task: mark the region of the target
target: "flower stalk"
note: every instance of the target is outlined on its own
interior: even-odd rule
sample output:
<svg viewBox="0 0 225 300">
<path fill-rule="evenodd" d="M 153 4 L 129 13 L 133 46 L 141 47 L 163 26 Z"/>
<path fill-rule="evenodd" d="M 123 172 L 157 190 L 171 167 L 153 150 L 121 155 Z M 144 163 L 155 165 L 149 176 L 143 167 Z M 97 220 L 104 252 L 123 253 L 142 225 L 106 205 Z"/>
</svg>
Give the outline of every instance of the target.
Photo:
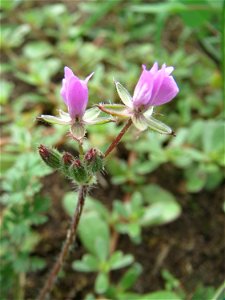
<svg viewBox="0 0 225 300">
<path fill-rule="evenodd" d="M 79 187 L 78 200 L 76 208 L 69 229 L 68 228 L 66 239 L 61 251 L 46 281 L 44 286 L 40 292 L 39 296 L 38 296 L 37 300 L 45 300 L 48 294 L 50 293 L 55 282 L 58 274 L 62 268 L 64 262 L 66 258 L 71 245 L 73 243 L 77 233 L 77 230 L 80 219 L 82 212 L 87 192 L 88 186 L 83 185 Z"/>
<path fill-rule="evenodd" d="M 128 120 L 125 124 L 125 125 L 117 136 L 113 141 L 105 152 L 104 157 L 107 157 L 112 151 L 119 143 L 122 138 L 127 131 L 130 127 L 132 123 L 132 121 L 133 120 L 129 119 Z"/>
</svg>

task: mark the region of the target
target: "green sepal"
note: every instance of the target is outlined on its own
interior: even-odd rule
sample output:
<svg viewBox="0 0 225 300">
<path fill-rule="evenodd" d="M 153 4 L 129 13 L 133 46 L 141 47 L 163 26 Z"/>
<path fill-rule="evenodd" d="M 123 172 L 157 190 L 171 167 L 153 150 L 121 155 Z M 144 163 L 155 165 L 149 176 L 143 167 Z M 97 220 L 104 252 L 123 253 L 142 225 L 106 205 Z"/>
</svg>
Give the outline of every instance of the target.
<svg viewBox="0 0 225 300">
<path fill-rule="evenodd" d="M 146 118 L 147 123 L 149 128 L 153 130 L 162 134 L 173 135 L 175 135 L 172 129 L 168 126 L 162 122 L 152 117 L 148 118 Z"/>
<path fill-rule="evenodd" d="M 102 157 L 101 157 L 97 155 L 96 157 L 91 164 L 91 171 L 94 173 L 98 172 L 103 170 L 104 166 Z"/>
<path fill-rule="evenodd" d="M 81 164 L 79 166 L 74 163 L 69 169 L 69 176 L 73 179 L 78 183 L 87 183 L 89 178 L 88 173 L 85 167 Z"/>
<path fill-rule="evenodd" d="M 86 166 L 89 171 L 90 172 L 94 174 L 99 171 L 102 171 L 104 167 L 103 159 L 104 155 L 98 149 L 92 148 L 89 150 L 88 150 L 84 157 L 84 161 L 86 165 Z"/>
<path fill-rule="evenodd" d="M 48 123 L 62 125 L 67 125 L 71 124 L 71 120 L 70 118 L 54 117 L 56 116 L 46 115 L 42 115 L 36 119 L 42 120 Z"/>
<path fill-rule="evenodd" d="M 100 117 L 98 118 L 88 124 L 96 125 L 100 125 L 105 124 L 111 122 L 115 122 L 115 119 L 107 117 Z"/>
<path fill-rule="evenodd" d="M 117 81 L 115 81 L 116 88 L 119 96 L 123 103 L 130 108 L 132 108 L 133 107 L 132 98 L 131 96 L 125 87 Z"/>
<path fill-rule="evenodd" d="M 61 170 L 64 175 L 69 178 L 71 177 L 71 170 L 70 168 L 75 160 L 74 156 L 70 153 L 68 152 L 64 152 L 61 159 L 62 163 L 61 164 Z"/>
<path fill-rule="evenodd" d="M 100 110 L 104 112 L 113 116 L 119 117 L 122 118 L 128 118 L 130 115 L 128 111 L 127 110 L 126 106 L 122 105 L 116 105 L 118 104 L 112 105 L 113 104 L 108 105 L 103 104 L 99 104 L 98 107 Z"/>
</svg>

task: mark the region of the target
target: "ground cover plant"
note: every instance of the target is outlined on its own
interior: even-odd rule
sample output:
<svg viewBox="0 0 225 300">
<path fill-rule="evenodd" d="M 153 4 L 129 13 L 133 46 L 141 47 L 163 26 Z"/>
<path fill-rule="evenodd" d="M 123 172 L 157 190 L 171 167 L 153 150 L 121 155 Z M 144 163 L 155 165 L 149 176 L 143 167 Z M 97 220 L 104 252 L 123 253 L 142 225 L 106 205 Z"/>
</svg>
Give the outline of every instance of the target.
<svg viewBox="0 0 225 300">
<path fill-rule="evenodd" d="M 70 245 L 67 257 L 51 290 L 50 299 L 208 299 L 223 299 L 224 266 L 223 262 L 224 244 L 224 205 L 222 199 L 224 180 L 224 122 L 222 96 L 222 57 L 221 53 L 222 25 L 222 1 L 172 1 L 156 2 L 118 0 L 101 2 L 53 1 L 1 1 L 1 49 L 2 53 L 1 72 L 2 76 L 0 98 L 2 108 L 1 171 L 1 299 L 36 299 L 44 286 L 61 249 L 77 203 L 77 190 L 63 174 L 69 176 L 66 162 L 76 165 L 72 175 L 78 184 L 96 182 L 87 195 L 78 228 L 78 236 Z M 138 109 L 140 103 L 148 108 L 157 104 L 149 95 L 140 98 L 133 92 L 141 72 L 141 65 L 145 64 L 148 71 L 157 60 L 160 67 L 165 63 L 176 68 L 172 74 L 180 90 L 175 99 L 167 104 L 156 107 L 146 115 L 151 118 L 147 125 L 143 120 L 143 111 L 137 116 L 130 108 L 130 93 Z M 83 95 L 84 107 L 76 107 L 68 105 L 69 115 L 62 112 L 66 110 L 65 102 L 66 77 L 62 90 L 63 66 L 68 66 L 80 79 L 96 71 L 88 82 L 89 100 L 85 116 L 86 91 Z M 129 119 L 133 122 L 118 145 L 107 153 L 108 149 Z M 71 120 L 79 114 L 87 124 L 87 129 L 79 122 L 72 129 L 73 138 L 68 136 Z M 43 159 L 57 170 L 60 157 L 60 173 L 45 165 L 38 154 L 38 147 Z M 84 156 L 81 152 L 81 145 L 75 139 L 83 138 L 85 128 L 87 133 L 83 142 Z M 64 126 L 58 124 L 52 125 L 46 121 L 54 121 L 68 124 Z M 58 116 L 60 108 L 61 120 L 46 116 Z M 42 115 L 42 121 L 35 118 Z M 49 162 L 49 152 L 53 160 Z"/>
</svg>

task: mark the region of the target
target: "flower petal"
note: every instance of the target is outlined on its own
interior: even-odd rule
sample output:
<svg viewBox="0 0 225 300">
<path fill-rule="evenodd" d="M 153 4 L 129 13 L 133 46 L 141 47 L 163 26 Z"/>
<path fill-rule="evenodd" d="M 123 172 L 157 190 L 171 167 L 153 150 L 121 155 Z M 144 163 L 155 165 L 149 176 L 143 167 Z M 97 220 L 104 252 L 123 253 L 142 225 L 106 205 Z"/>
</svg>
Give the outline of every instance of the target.
<svg viewBox="0 0 225 300">
<path fill-rule="evenodd" d="M 66 93 L 66 79 L 63 79 L 62 82 L 62 86 L 60 91 L 60 95 L 61 95 L 65 103 L 66 104 L 67 104 Z"/>
<path fill-rule="evenodd" d="M 165 65 L 163 65 L 161 69 L 162 70 L 160 70 L 155 74 L 154 79 L 154 83 L 152 92 L 151 99 L 148 104 L 149 105 L 154 105 L 154 101 L 162 85 L 164 79 L 166 75 L 165 69 Z"/>
<path fill-rule="evenodd" d="M 69 67 L 65 66 L 64 71 L 64 76 L 66 80 L 69 80 L 72 76 L 76 77 L 73 72 Z"/>
<path fill-rule="evenodd" d="M 156 74 L 158 71 L 158 64 L 159 63 L 155 62 L 150 70 L 150 71 L 152 74 Z"/>
<path fill-rule="evenodd" d="M 81 83 L 81 81 L 76 79 L 75 77 L 71 77 L 69 81 L 67 89 L 66 94 L 68 109 L 69 113 L 72 119 L 73 118 L 83 116 L 84 113 L 88 102 L 88 89 L 86 85 L 86 84 Z"/>
<path fill-rule="evenodd" d="M 131 96 L 125 87 L 121 86 L 123 85 L 119 83 L 120 82 L 114 80 L 118 94 L 123 103 L 130 108 L 134 107 L 133 106 L 132 102 L 132 98 Z"/>
<path fill-rule="evenodd" d="M 172 76 L 165 76 L 163 80 L 158 91 L 155 95 L 153 101 L 152 99 L 151 105 L 156 106 L 157 106 L 161 105 L 170 101 L 176 96 L 179 91 L 179 89 L 175 81 Z"/>
<path fill-rule="evenodd" d="M 142 73 L 136 86 L 134 91 L 133 100 L 133 105 L 136 107 L 147 105 L 151 98 L 151 94 L 152 94 L 154 74 L 153 74 L 145 69 L 143 69 Z"/>
</svg>

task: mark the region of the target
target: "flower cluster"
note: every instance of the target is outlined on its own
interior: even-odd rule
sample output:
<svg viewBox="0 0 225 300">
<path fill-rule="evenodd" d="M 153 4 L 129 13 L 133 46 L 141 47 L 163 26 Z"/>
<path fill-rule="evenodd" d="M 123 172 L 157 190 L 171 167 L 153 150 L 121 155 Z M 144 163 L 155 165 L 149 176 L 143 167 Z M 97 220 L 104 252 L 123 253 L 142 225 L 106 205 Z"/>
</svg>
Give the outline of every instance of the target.
<svg viewBox="0 0 225 300">
<path fill-rule="evenodd" d="M 61 95 L 67 107 L 68 112 L 65 112 L 59 109 L 59 116 L 41 115 L 40 118 L 50 123 L 54 123 L 64 125 L 70 125 L 70 131 L 73 137 L 78 140 L 82 140 L 85 135 L 85 125 L 103 124 L 109 122 L 115 121 L 115 118 L 120 118 L 131 119 L 136 128 L 141 131 L 145 130 L 148 128 L 163 134 L 174 134 L 173 130 L 165 124 L 153 117 L 153 111 L 155 106 L 162 105 L 170 101 L 176 96 L 179 91 L 178 87 L 172 75 L 171 74 L 174 69 L 173 67 L 167 67 L 164 63 L 160 69 L 157 63 L 154 63 L 153 67 L 149 70 L 147 70 L 145 65 L 142 66 L 143 70 L 134 90 L 133 97 L 117 80 L 115 83 L 117 91 L 123 103 L 124 104 L 99 104 L 95 107 L 86 110 L 88 102 L 88 82 L 94 73 L 91 73 L 84 81 L 75 76 L 71 69 L 66 66 L 64 70 L 64 78 L 62 81 Z M 110 117 L 100 117 L 101 111 L 110 115 Z"/>
</svg>

